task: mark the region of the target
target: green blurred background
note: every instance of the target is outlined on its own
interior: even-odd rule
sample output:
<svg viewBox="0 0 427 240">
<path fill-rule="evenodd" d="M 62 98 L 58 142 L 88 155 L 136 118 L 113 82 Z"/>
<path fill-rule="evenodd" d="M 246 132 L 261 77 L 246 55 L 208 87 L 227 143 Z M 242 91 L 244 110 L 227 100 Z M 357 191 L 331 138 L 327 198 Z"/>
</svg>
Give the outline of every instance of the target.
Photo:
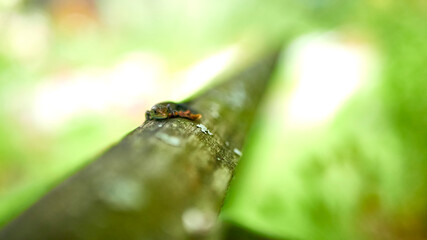
<svg viewBox="0 0 427 240">
<path fill-rule="evenodd" d="M 53 186 L 143 122 L 145 109 L 162 100 L 182 100 L 207 85 L 220 74 L 248 58 L 253 59 L 283 44 L 283 54 L 246 146 L 221 214 L 222 219 L 266 235 L 282 239 L 426 239 L 427 121 L 426 113 L 427 105 L 427 2 L 422 0 L 393 1 L 389 0 L 260 0 L 210 1 L 184 0 L 180 1 L 58 0 L 0 0 L 0 227 L 35 201 Z"/>
</svg>

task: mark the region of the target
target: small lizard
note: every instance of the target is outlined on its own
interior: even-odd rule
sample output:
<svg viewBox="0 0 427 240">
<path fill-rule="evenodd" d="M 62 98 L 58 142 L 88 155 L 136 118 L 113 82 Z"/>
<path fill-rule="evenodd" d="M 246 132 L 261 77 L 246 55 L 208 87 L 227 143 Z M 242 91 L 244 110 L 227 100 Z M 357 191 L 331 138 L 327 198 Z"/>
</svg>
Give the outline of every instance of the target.
<svg viewBox="0 0 427 240">
<path fill-rule="evenodd" d="M 163 102 L 157 104 L 153 106 L 150 110 L 146 111 L 146 120 L 151 120 L 153 119 L 158 120 L 176 117 L 186 118 L 192 120 L 197 120 L 201 118 L 203 116 L 200 114 L 193 114 L 189 108 L 185 105 L 183 104 L 179 104 L 171 102 Z"/>
</svg>

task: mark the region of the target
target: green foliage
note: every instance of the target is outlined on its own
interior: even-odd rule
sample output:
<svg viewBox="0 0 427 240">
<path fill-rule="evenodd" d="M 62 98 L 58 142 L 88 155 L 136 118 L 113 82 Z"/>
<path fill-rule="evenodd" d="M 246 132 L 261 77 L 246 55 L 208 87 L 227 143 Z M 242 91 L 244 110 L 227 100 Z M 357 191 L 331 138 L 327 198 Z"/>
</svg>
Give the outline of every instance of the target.
<svg viewBox="0 0 427 240">
<path fill-rule="evenodd" d="M 164 56 L 174 69 L 179 69 L 221 48 L 239 42 L 250 52 L 254 48 L 266 49 L 276 46 L 293 37 L 311 31 L 344 31 L 349 28 L 361 33 L 379 53 L 381 65 L 380 73 L 374 84 L 362 89 L 347 102 L 329 123 L 310 130 L 295 130 L 287 126 L 279 115 L 284 108 L 273 108 L 286 102 L 292 85 L 280 81 L 284 77 L 279 74 L 270 91 L 247 145 L 224 208 L 223 218 L 267 234 L 285 238 L 316 239 L 418 239 L 425 238 L 427 158 L 426 82 L 427 36 L 427 8 L 423 0 L 401 1 L 350 1 L 326 0 L 280 1 L 276 0 L 198 1 L 99 1 L 99 22 L 72 30 L 58 26 L 46 8 L 36 9 L 9 9 L 7 13 L 26 16 L 33 11 L 47 18 L 50 31 L 47 50 L 32 58 L 23 58 L 14 53 L 6 43 L 7 36 L 0 40 L 0 165 L 0 223 L 4 223 L 44 193 L 56 182 L 69 174 L 139 123 L 117 115 L 88 115 L 72 119 L 64 127 L 48 133 L 35 129 L 23 121 L 24 114 L 15 114 L 26 107 L 19 104 L 20 95 L 26 96 L 33 88 L 60 69 L 80 69 L 93 66 L 110 67 L 115 61 L 128 52 L 144 50 Z M 141 120 L 146 109 L 140 109 Z"/>
<path fill-rule="evenodd" d="M 382 68 L 378 78 L 363 88 L 346 103 L 330 123 L 307 131 L 297 130 L 287 127 L 285 119 L 271 120 L 271 109 L 260 118 L 251 140 L 245 150 L 246 155 L 241 162 L 223 212 L 223 218 L 242 223 L 250 228 L 287 238 L 308 239 L 425 239 L 426 195 L 425 191 L 427 166 L 426 162 L 427 152 L 425 145 L 427 139 L 425 112 L 427 108 L 425 94 L 427 72 L 425 66 L 427 51 L 425 41 L 427 35 L 424 27 L 426 6 L 419 2 L 398 2 L 384 1 L 382 6 L 377 2 L 366 2 L 362 9 L 353 9 L 352 22 L 344 21 L 338 24 L 356 27 L 369 34 L 380 54 Z M 286 97 L 274 97 L 270 94 L 266 106 L 272 105 L 277 101 L 286 102 Z M 285 93 L 290 84 L 282 84 L 274 91 Z"/>
</svg>

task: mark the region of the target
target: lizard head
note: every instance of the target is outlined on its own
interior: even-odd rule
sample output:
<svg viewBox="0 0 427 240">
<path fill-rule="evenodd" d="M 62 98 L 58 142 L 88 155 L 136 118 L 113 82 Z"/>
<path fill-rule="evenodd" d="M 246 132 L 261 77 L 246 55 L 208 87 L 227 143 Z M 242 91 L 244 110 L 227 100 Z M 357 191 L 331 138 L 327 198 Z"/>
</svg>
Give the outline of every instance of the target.
<svg viewBox="0 0 427 240">
<path fill-rule="evenodd" d="M 164 119 L 168 118 L 169 114 L 169 109 L 167 105 L 165 104 L 155 104 L 150 110 L 146 111 L 146 118 L 147 120 L 154 119 Z"/>
</svg>

